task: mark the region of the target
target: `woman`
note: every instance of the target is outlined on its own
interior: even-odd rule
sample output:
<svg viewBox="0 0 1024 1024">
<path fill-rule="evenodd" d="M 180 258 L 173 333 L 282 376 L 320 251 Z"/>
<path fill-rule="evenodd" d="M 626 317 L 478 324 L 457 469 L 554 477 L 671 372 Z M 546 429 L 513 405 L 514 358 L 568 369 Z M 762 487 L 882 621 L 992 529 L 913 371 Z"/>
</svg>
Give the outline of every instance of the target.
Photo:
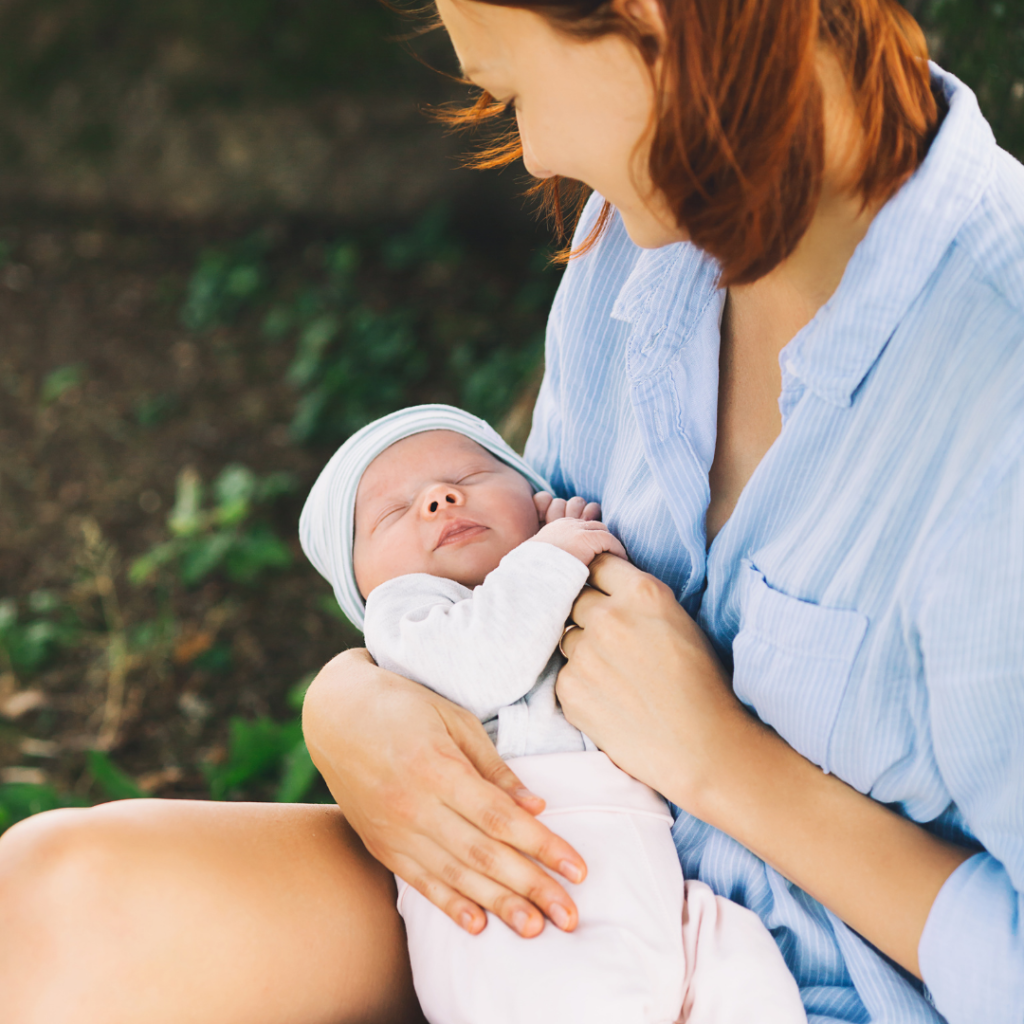
<svg viewBox="0 0 1024 1024">
<path fill-rule="evenodd" d="M 591 251 L 571 263 L 551 316 L 547 370 L 527 454 L 563 490 L 598 499 L 640 570 L 609 559 L 576 605 L 559 692 L 566 714 L 622 767 L 679 805 L 676 838 L 685 872 L 757 911 L 776 935 L 813 1021 L 1018 1021 L 1024 1001 L 1024 943 L 1018 918 L 1024 881 L 1024 467 L 1024 170 L 996 147 L 968 89 L 935 68 L 931 94 L 920 31 L 892 0 L 820 1 L 717 0 L 519 0 L 437 0 L 465 73 L 499 102 L 514 102 L 526 165 L 534 176 L 581 179 L 615 207 L 589 206 L 576 237 Z M 41 816 L 15 828 L 0 843 L 0 988 L 10 1022 L 411 1021 L 416 1015 L 387 869 L 409 880 L 467 929 L 480 930 L 486 908 L 528 937 L 573 906 L 567 891 L 529 858 L 572 881 L 584 870 L 577 854 L 531 817 L 540 807 L 496 757 L 478 724 L 445 701 L 349 652 L 325 667 L 306 700 L 306 739 L 342 809 L 143 802 Z"/>
</svg>

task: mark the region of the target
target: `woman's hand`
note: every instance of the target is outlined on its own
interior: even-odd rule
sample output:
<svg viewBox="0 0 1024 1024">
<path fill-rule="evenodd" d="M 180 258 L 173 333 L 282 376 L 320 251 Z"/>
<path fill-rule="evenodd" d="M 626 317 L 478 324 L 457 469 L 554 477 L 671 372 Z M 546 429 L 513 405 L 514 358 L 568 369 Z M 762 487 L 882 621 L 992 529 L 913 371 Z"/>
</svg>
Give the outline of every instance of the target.
<svg viewBox="0 0 1024 1024">
<path fill-rule="evenodd" d="M 583 590 L 571 615 L 578 626 L 562 639 L 569 660 L 558 678 L 557 693 L 567 718 L 591 737 L 620 767 L 664 794 L 671 801 L 737 840 L 819 901 L 902 966 L 920 977 L 918 946 L 931 907 L 949 875 L 974 852 L 946 842 L 813 765 L 741 706 L 705 635 L 675 601 L 668 587 L 620 559 L 602 554 L 591 563 L 591 589 Z"/>
<path fill-rule="evenodd" d="M 695 813 L 706 782 L 714 776 L 722 748 L 721 736 L 756 725 L 734 696 L 726 674 L 704 634 L 677 602 L 668 586 L 619 558 L 601 555 L 592 562 L 590 584 L 575 602 L 571 620 L 582 628 L 569 631 L 562 643 L 569 660 L 558 678 L 557 695 L 568 720 L 592 738 L 620 767 Z"/>
<path fill-rule="evenodd" d="M 565 890 L 534 860 L 574 882 L 583 881 L 587 868 L 577 852 L 533 817 L 544 809 L 544 801 L 527 791 L 501 759 L 477 718 L 426 688 L 378 668 L 364 650 L 351 650 L 337 657 L 323 669 L 308 691 L 302 714 L 308 750 L 344 814 L 372 855 L 474 935 L 486 926 L 486 908 L 520 934 L 531 938 L 545 927 L 542 912 L 557 926 L 570 932 L 577 924 L 577 909 Z"/>
</svg>

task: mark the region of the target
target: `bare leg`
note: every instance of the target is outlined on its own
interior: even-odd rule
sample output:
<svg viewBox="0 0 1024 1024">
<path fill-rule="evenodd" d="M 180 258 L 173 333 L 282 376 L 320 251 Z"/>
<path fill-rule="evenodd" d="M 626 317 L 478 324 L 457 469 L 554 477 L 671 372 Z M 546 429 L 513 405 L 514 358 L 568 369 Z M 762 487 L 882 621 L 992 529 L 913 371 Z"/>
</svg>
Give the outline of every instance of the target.
<svg viewBox="0 0 1024 1024">
<path fill-rule="evenodd" d="M 393 878 L 367 853 L 336 807 L 209 803 L 146 800 L 109 804 L 95 809 L 51 812 L 19 824 L 0 839 L 0 990 L 6 1024 L 139 1024 L 412 1024 L 422 1021 L 413 993 L 401 921 L 395 909 Z"/>
</svg>

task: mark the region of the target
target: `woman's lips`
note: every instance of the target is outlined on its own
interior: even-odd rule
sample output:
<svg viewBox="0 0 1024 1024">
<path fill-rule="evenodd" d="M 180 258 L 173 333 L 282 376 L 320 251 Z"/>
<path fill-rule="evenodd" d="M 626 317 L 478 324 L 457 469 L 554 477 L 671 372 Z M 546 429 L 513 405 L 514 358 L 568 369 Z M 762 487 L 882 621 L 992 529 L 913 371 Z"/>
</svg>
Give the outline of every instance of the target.
<svg viewBox="0 0 1024 1024">
<path fill-rule="evenodd" d="M 465 519 L 458 519 L 447 523 L 440 534 L 435 550 L 445 546 L 449 546 L 470 540 L 487 531 L 487 527 L 473 521 Z"/>
</svg>

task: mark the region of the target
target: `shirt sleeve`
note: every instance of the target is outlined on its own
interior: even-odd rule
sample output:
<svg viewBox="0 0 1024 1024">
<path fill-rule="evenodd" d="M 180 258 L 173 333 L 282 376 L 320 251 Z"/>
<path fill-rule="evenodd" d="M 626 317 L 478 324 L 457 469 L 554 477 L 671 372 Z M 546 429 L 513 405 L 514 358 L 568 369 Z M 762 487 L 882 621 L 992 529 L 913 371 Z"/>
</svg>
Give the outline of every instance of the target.
<svg viewBox="0 0 1024 1024">
<path fill-rule="evenodd" d="M 953 799 L 985 851 L 964 862 L 946 881 L 931 910 L 918 948 L 923 977 L 937 1008 L 951 1024 L 1019 1024 L 1024 1018 L 1024 657 L 1024 473 L 1018 461 L 971 511 L 970 520 L 953 536 L 926 588 L 919 625 L 936 761 Z"/>
<path fill-rule="evenodd" d="M 366 605 L 365 636 L 368 649 L 380 666 L 416 680 L 463 707 L 485 722 L 501 708 L 517 701 L 532 689 L 555 649 L 574 601 L 589 576 L 589 568 L 575 557 L 548 543 L 528 541 L 510 552 L 473 592 L 452 581 L 422 574 L 408 575 L 386 583 L 371 592 Z"/>
</svg>

